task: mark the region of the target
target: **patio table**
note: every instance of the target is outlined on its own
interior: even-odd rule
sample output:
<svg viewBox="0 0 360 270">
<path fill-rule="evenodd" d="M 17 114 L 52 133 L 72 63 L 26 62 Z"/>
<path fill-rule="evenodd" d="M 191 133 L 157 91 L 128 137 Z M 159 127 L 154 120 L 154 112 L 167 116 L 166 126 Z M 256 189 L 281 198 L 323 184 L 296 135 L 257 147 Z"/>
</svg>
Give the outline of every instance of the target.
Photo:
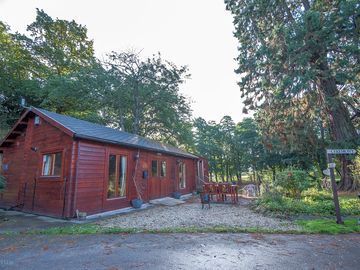
<svg viewBox="0 0 360 270">
<path fill-rule="evenodd" d="M 216 196 L 216 200 L 219 201 L 226 201 L 227 199 L 227 195 L 231 195 L 230 196 L 232 203 L 237 203 L 238 201 L 238 194 L 239 186 L 237 185 L 226 183 L 213 183 L 209 182 L 204 184 L 203 187 L 204 192 L 209 194 L 211 199 L 214 200 L 213 196 Z"/>
</svg>

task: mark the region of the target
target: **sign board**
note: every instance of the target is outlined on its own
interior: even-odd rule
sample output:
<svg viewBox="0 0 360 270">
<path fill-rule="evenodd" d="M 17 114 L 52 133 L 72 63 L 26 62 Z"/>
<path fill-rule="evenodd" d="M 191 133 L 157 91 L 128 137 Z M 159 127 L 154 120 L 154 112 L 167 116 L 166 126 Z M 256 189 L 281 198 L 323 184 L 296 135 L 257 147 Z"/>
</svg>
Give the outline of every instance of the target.
<svg viewBox="0 0 360 270">
<path fill-rule="evenodd" d="M 324 171 L 323 169 L 323 174 L 327 176 L 330 176 L 330 170 L 329 169 L 325 169 Z"/>
<path fill-rule="evenodd" d="M 327 149 L 327 154 L 336 154 L 334 155 L 339 154 L 356 154 L 356 150 L 354 149 Z"/>
<path fill-rule="evenodd" d="M 2 169 L 5 173 L 5 171 L 8 171 L 8 166 L 9 168 L 8 164 L 4 164 L 2 165 Z"/>
<path fill-rule="evenodd" d="M 328 163 L 328 168 L 335 168 L 336 166 L 336 164 L 334 163 Z"/>
</svg>

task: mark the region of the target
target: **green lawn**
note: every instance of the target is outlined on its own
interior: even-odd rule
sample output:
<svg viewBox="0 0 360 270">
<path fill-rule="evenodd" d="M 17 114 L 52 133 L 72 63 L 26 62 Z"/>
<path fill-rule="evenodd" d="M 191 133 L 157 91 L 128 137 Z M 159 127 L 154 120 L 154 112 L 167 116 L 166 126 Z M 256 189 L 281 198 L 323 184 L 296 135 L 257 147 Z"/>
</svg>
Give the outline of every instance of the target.
<svg viewBox="0 0 360 270">
<path fill-rule="evenodd" d="M 360 233 L 360 225 L 358 225 L 358 223 L 357 219 L 355 219 L 345 220 L 343 225 L 341 224 L 337 224 L 333 218 L 333 220 L 327 219 L 319 219 L 317 220 L 300 220 L 296 222 L 299 226 L 300 226 L 306 231 L 310 233 L 317 233 L 332 234 L 355 233 Z"/>
<path fill-rule="evenodd" d="M 76 225 L 61 227 L 57 227 L 41 230 L 32 231 L 25 233 L 32 235 L 70 235 L 93 234 L 123 234 L 146 233 L 265 233 L 272 234 L 276 233 L 285 234 L 333 234 L 356 233 L 360 233 L 360 225 L 357 224 L 357 219 L 353 219 L 345 220 L 345 224 L 343 225 L 336 224 L 335 219 L 322 219 L 320 220 L 299 220 L 295 222 L 299 226 L 299 230 L 291 230 L 287 231 L 279 230 L 273 230 L 264 228 L 246 227 L 225 227 L 221 226 L 207 227 L 183 227 L 167 228 L 156 230 L 150 230 L 139 228 L 105 228 L 95 224 L 88 224 Z"/>
</svg>

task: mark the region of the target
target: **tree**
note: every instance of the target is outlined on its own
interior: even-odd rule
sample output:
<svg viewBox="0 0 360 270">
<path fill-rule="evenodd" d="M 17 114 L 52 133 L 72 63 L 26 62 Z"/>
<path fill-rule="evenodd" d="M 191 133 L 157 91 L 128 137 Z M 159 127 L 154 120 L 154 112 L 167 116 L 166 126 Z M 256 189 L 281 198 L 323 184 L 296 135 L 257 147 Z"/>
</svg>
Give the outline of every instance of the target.
<svg viewBox="0 0 360 270">
<path fill-rule="evenodd" d="M 17 39 L 15 35 L 10 33 L 10 29 L 7 25 L 0 21 L 0 137 L 6 133 L 9 126 L 11 126 L 18 117 L 18 115 L 22 109 L 19 105 L 20 103 L 20 96 L 32 102 L 39 102 L 38 91 L 39 85 L 37 81 L 31 79 L 31 75 L 32 75 L 30 67 L 34 66 L 34 60 L 29 52 L 22 45 Z"/>
<path fill-rule="evenodd" d="M 46 78 L 54 75 L 66 75 L 80 70 L 84 67 L 92 66 L 95 60 L 93 45 L 93 41 L 88 39 L 87 34 L 87 27 L 78 24 L 74 20 L 70 21 L 58 19 L 53 19 L 42 10 L 37 9 L 37 13 L 36 20 L 26 28 L 30 34 L 30 38 L 19 34 L 18 39 L 22 41 L 37 61 L 41 68 L 38 71 L 38 77 L 42 77 Z"/>
<path fill-rule="evenodd" d="M 260 171 L 265 167 L 264 162 L 264 148 L 262 143 L 261 136 L 257 123 L 251 118 L 244 118 L 243 121 L 237 124 L 235 134 L 241 148 L 241 153 L 243 162 L 243 166 L 248 170 L 250 168 L 252 169 L 254 181 L 258 178 L 256 174 Z"/>
<path fill-rule="evenodd" d="M 20 105 L 20 98 L 25 98 L 27 105 L 37 106 L 61 113 L 99 122 L 103 122 L 98 112 L 100 105 L 99 101 L 106 87 L 105 71 L 94 56 L 93 47 L 93 42 L 87 38 L 87 29 L 73 21 L 53 19 L 42 10 L 37 10 L 36 20 L 27 27 L 30 37 L 17 33 L 12 35 L 5 24 L 0 23 L 0 56 L 1 60 L 0 67 L 0 99 L 1 103 L 0 114 L 4 115 L 2 126 L 5 130 L 14 123 L 22 109 Z"/>
<path fill-rule="evenodd" d="M 198 118 L 194 120 L 194 126 L 195 130 L 194 132 L 195 148 L 195 152 L 200 155 L 208 158 L 209 167 L 209 171 L 211 179 L 218 181 L 219 175 L 223 181 L 225 180 L 224 157 L 223 140 L 223 136 L 220 131 L 219 125 L 215 121 L 211 121 L 207 122 L 202 118 Z M 212 178 L 215 177 L 215 179 Z"/>
<path fill-rule="evenodd" d="M 225 0 L 226 6 L 234 16 L 235 36 L 239 41 L 239 67 L 236 72 L 242 75 L 239 85 L 244 100 L 245 110 L 266 107 L 279 111 L 294 107 L 300 108 L 300 99 L 305 98 L 309 99 L 308 108 L 314 108 L 317 104 L 322 111 L 326 112 L 322 119 L 329 127 L 332 140 L 338 145 L 358 145 L 358 137 L 354 125 L 354 121 L 358 116 L 358 104 L 355 97 L 359 95 L 360 53 L 359 41 L 360 29 L 360 6 L 358 1 L 323 1 L 295 0 L 289 1 Z M 350 111 L 355 115 L 350 117 Z"/>
<path fill-rule="evenodd" d="M 141 59 L 139 54 L 131 52 L 118 53 L 114 52 L 109 55 L 109 59 L 106 64 L 111 80 L 110 87 L 105 94 L 106 114 L 113 119 L 112 124 L 120 129 L 141 135 L 164 141 L 172 144 L 183 145 L 191 145 L 192 136 L 190 119 L 191 113 L 190 105 L 187 100 L 179 91 L 179 86 L 189 77 L 186 66 L 178 68 L 175 64 L 168 61 L 163 60 L 159 54 L 146 59 Z"/>
</svg>

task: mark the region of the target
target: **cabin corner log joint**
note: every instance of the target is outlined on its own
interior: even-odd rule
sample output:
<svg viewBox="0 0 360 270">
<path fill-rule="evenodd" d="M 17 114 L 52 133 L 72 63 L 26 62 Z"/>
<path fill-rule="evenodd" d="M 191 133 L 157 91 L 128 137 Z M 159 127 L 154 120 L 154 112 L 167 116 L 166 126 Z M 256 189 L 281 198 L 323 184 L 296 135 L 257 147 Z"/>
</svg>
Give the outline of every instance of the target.
<svg viewBox="0 0 360 270">
<path fill-rule="evenodd" d="M 146 202 L 155 198 L 169 196 L 176 191 L 185 194 L 194 191 L 208 175 L 208 167 L 207 160 L 174 147 L 135 135 L 85 121 L 37 108 L 31 107 L 23 112 L 20 118 L 0 143 L 0 172 L 7 180 L 6 189 L 0 195 L 0 206 L 4 208 L 14 208 L 22 211 L 57 217 L 68 218 L 74 217 L 77 211 L 94 214 L 129 207 L 131 200 L 139 197 Z"/>
</svg>

